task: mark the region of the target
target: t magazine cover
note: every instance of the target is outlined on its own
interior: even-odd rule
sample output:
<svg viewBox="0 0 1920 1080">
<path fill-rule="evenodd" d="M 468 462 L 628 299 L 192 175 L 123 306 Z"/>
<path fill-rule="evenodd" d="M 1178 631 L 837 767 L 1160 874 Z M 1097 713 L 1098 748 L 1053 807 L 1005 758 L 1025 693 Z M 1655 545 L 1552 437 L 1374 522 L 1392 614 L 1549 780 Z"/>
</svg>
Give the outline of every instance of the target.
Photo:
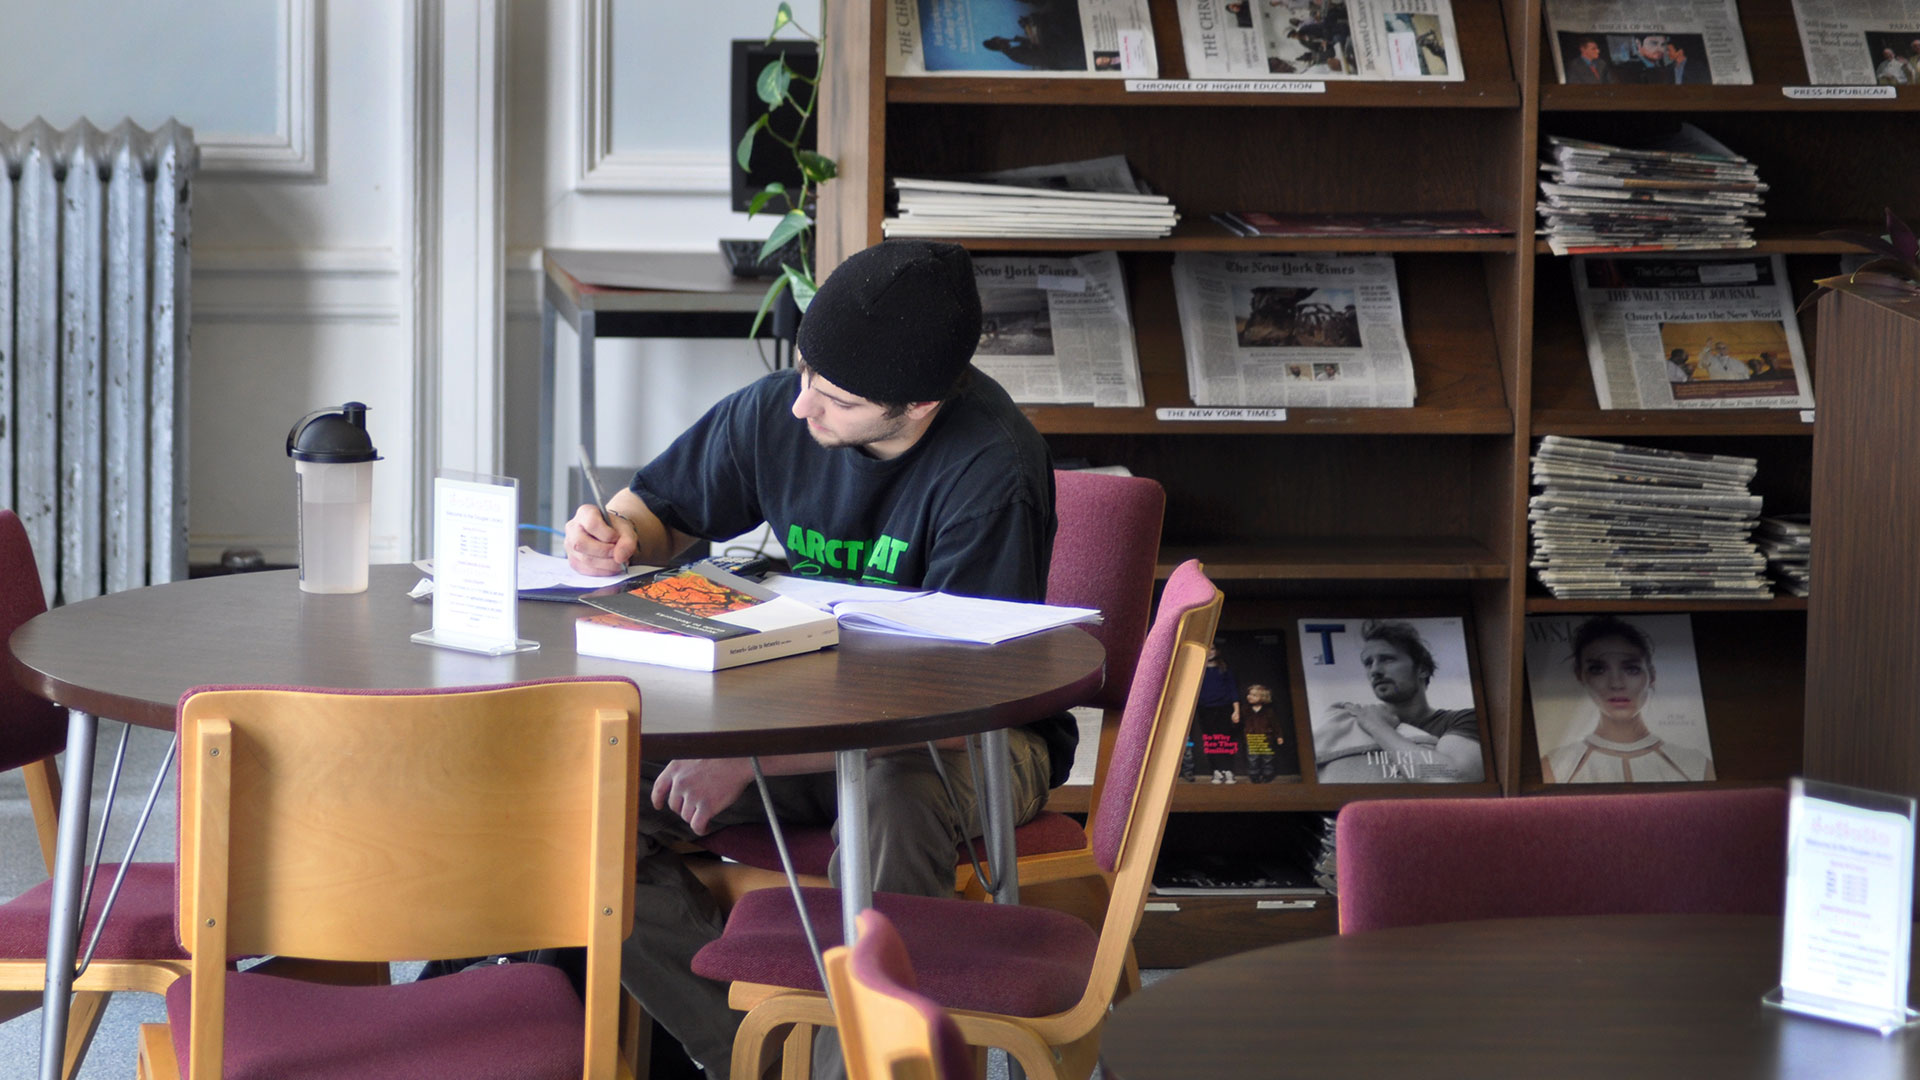
<svg viewBox="0 0 1920 1080">
<path fill-rule="evenodd" d="M 1276 629 L 1217 632 L 1204 673 L 1201 692 L 1183 756 L 1180 778 L 1183 782 L 1221 784 L 1299 781 L 1300 773 L 1282 632 Z"/>
<path fill-rule="evenodd" d="M 1617 783 L 1715 780 L 1705 711 L 1688 615 L 1620 615 L 1536 615 L 1527 619 L 1525 659 L 1545 783 Z"/>
<path fill-rule="evenodd" d="M 1319 783 L 1415 782 L 1475 782 L 1485 778 L 1485 759 L 1468 655 L 1464 620 L 1457 617 L 1300 619 L 1298 630 L 1305 692 L 1310 712 L 1317 777 Z"/>
</svg>

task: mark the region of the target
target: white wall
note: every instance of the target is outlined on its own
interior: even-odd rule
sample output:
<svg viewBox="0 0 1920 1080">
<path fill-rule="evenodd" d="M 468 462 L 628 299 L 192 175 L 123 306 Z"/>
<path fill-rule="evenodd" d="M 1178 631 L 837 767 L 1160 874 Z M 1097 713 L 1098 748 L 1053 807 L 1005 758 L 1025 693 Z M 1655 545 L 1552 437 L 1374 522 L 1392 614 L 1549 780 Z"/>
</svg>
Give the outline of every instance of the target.
<svg viewBox="0 0 1920 1080">
<path fill-rule="evenodd" d="M 172 114 L 197 129 L 205 165 L 194 192 L 190 558 L 210 562 L 227 546 L 258 547 L 276 562 L 292 560 L 295 520 L 284 433 L 306 411 L 353 398 L 370 404 L 369 425 L 385 459 L 375 471 L 374 560 L 412 558 L 423 535 L 421 485 L 461 432 L 426 432 L 421 416 L 458 428 L 472 408 L 497 411 L 498 465 L 532 488 L 538 349 L 538 249 L 549 247 L 710 251 L 719 236 L 763 236 L 771 224 L 730 213 L 725 192 L 726 40 L 764 35 L 777 0 L 503 0 L 498 52 L 471 65 L 492 87 L 438 81 L 432 45 L 445 24 L 472 29 L 474 0 L 62 0 L 0 0 L 0 122 L 17 125 L 37 114 L 62 124 L 85 112 L 105 127 L 126 114 L 149 124 Z M 600 460 L 608 464 L 644 461 L 711 401 L 764 370 L 751 342 L 601 342 Z M 453 193 L 463 170 L 497 169 L 501 219 L 490 235 L 505 249 L 503 301 L 479 287 L 450 286 L 448 312 L 423 303 L 444 268 L 420 248 L 433 209 L 460 213 L 458 195 L 436 198 L 427 155 L 441 149 L 440 115 L 448 116 L 440 184 Z M 464 383 L 488 373 L 487 357 L 435 352 L 439 342 L 473 338 L 430 332 L 432 319 L 483 326 L 504 319 L 499 400 Z M 610 35 L 614 68 L 588 79 L 589 29 Z M 495 146 L 485 139 L 489 88 L 498 92 L 504 135 Z M 447 71 L 470 59 L 467 42 L 446 31 Z M 597 115 L 611 134 L 594 153 L 582 125 Z M 818 29 L 813 6 L 799 3 L 803 23 Z M 562 326 L 561 355 L 571 355 L 575 342 Z M 560 445 L 573 443 L 564 406 Z"/>
</svg>

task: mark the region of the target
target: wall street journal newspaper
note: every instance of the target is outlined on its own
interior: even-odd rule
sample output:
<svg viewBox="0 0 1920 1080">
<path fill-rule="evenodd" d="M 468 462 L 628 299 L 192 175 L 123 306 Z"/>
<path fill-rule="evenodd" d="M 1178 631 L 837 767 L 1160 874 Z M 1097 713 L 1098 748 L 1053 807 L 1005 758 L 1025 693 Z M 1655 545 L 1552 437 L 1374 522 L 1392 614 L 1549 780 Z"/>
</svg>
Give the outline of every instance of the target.
<svg viewBox="0 0 1920 1080">
<path fill-rule="evenodd" d="M 1793 0 L 1792 5 L 1810 81 L 1817 85 L 1920 85 L 1920 0 Z"/>
<path fill-rule="evenodd" d="M 1175 254 L 1173 277 L 1192 400 L 1200 406 L 1412 407 L 1415 397 L 1412 363 L 1402 328 L 1394 260 L 1389 256 L 1296 255 L 1182 252 Z"/>
<path fill-rule="evenodd" d="M 987 74 L 997 77 L 1157 77 L 1158 69 L 1147 0 L 890 0 L 887 34 L 887 73 L 896 76 Z"/>
<path fill-rule="evenodd" d="M 1648 85 L 1667 84 L 1752 84 L 1752 74 L 1735 0 L 1546 0 L 1545 9 L 1553 55 L 1560 83 Z"/>
<path fill-rule="evenodd" d="M 1449 0 L 1180 0 L 1178 8 L 1189 79 L 1303 78 L 1308 79 L 1403 79 L 1458 82 L 1464 78 Z"/>
<path fill-rule="evenodd" d="M 1607 409 L 1811 408 L 1813 401 L 1804 353 L 1782 255 L 1629 258 L 1577 256 L 1572 259 L 1576 299 L 1600 408 Z"/>
<path fill-rule="evenodd" d="M 1097 406 L 1138 407 L 1143 403 L 1138 365 L 1118 254 L 1108 251 L 1073 257 L 976 257 L 973 261 L 983 312 L 982 333 L 973 364 L 1005 387 L 1015 401 L 1024 404 L 1089 403 Z"/>
</svg>

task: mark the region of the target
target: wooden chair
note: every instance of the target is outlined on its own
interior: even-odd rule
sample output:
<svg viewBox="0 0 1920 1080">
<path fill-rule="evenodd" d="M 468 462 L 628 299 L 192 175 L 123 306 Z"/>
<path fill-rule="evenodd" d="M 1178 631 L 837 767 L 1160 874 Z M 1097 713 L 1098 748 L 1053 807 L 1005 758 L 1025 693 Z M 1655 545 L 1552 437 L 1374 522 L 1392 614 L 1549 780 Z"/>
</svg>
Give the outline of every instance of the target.
<svg viewBox="0 0 1920 1080">
<path fill-rule="evenodd" d="M 598 678 L 420 692 L 326 692 L 287 688 L 207 688 L 188 692 L 180 707 L 179 933 L 192 955 L 192 973 L 167 990 L 167 1023 L 142 1027 L 141 1078 L 356 1078 L 439 1076 L 607 1080 L 624 1073 L 615 1046 L 620 942 L 631 929 L 639 750 L 639 691 L 629 680 Z M 230 955 L 277 954 L 350 961 L 460 957 L 579 945 L 588 948 L 585 1008 L 559 969 L 539 964 L 498 965 L 396 987 L 340 987 L 224 970 Z"/>
<path fill-rule="evenodd" d="M 169 863 L 132 863 L 89 967 L 75 983 L 62 1076 L 75 1075 L 106 1004 L 114 990 L 160 993 L 187 970 L 187 956 L 172 932 L 174 867 Z M 48 875 L 53 869 L 61 788 L 54 756 L 65 748 L 67 724 L 64 710 L 6 678 L 0 680 L 0 771 L 20 768 Z M 45 979 L 44 953 L 51 903 L 50 879 L 0 906 L 0 1021 L 39 1008 Z M 47 606 L 26 530 L 13 511 L 0 509 L 0 641 Z M 79 940 L 84 951 L 120 864 L 101 864 Z"/>
<path fill-rule="evenodd" d="M 1784 907 L 1787 797 L 1779 788 L 1760 788 L 1669 793 L 1578 795 L 1547 798 L 1382 800 L 1348 803 L 1336 821 L 1341 934 L 1440 922 L 1527 916 L 1660 913 L 1781 914 Z"/>
<path fill-rule="evenodd" d="M 1102 690 L 1084 704 L 1104 710 L 1090 805 L 1096 805 L 1148 624 L 1165 502 L 1164 488 L 1149 478 L 1059 470 L 1054 472 L 1058 526 L 1052 550 L 1046 601 L 1051 604 L 1099 609 L 1103 622 L 1086 627 L 1107 649 L 1107 671 Z M 752 889 L 786 885 L 770 828 L 758 824 L 733 826 L 701 839 L 700 846 L 733 862 L 694 861 L 692 868 L 726 909 Z M 1087 833 L 1067 815 L 1045 810 L 1015 830 L 1018 876 L 1022 886 L 1098 875 Z M 829 826 L 788 827 L 784 830 L 796 871 L 804 884 L 827 886 L 828 864 L 836 846 Z M 962 844 L 956 851 L 956 891 L 977 899 L 987 897 Z M 976 854 L 987 871 L 984 843 L 976 842 Z"/>
<path fill-rule="evenodd" d="M 836 1020 L 840 1029 L 849 1080 L 967 1080 L 973 1075 L 973 1058 L 957 1025 L 944 1010 L 916 990 L 915 976 L 903 941 L 892 923 L 871 908 L 857 916 L 858 940 L 851 946 L 837 946 L 823 955 Z"/>
<path fill-rule="evenodd" d="M 1002 1047 L 1033 1077 L 1085 1078 L 1097 1060 L 1099 1037 L 1135 931 L 1139 925 L 1205 660 L 1223 598 L 1192 560 L 1178 568 L 1169 581 L 1137 669 L 1093 831 L 1095 864 L 1114 875 L 1111 897 L 1099 934 L 1074 916 L 1037 907 L 875 893 L 873 906 L 898 926 L 914 956 L 921 992 L 951 1013 L 970 1045 Z M 780 1030 L 788 1026 L 834 1023 L 788 891 L 762 890 L 744 896 L 730 916 L 724 934 L 695 955 L 693 969 L 705 977 L 732 981 L 731 1004 L 747 1013 L 736 1039 L 732 1075 L 739 1080 L 757 1080 L 765 1071 Z M 822 945 L 838 944 L 838 892 L 810 887 L 801 894 Z"/>
</svg>

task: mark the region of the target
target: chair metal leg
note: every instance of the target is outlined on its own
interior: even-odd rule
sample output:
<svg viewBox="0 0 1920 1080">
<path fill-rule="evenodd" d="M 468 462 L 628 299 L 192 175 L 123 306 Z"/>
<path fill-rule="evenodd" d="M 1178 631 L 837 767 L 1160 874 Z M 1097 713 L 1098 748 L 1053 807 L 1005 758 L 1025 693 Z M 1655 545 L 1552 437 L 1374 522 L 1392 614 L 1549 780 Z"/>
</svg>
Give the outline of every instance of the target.
<svg viewBox="0 0 1920 1080">
<path fill-rule="evenodd" d="M 79 901 L 83 858 L 90 807 L 93 762 L 97 720 L 92 714 L 70 709 L 67 745 L 67 775 L 63 791 L 46 952 L 46 979 L 42 1002 L 40 1080 L 60 1080 L 65 1057 L 68 1015 L 80 923 Z"/>
</svg>

